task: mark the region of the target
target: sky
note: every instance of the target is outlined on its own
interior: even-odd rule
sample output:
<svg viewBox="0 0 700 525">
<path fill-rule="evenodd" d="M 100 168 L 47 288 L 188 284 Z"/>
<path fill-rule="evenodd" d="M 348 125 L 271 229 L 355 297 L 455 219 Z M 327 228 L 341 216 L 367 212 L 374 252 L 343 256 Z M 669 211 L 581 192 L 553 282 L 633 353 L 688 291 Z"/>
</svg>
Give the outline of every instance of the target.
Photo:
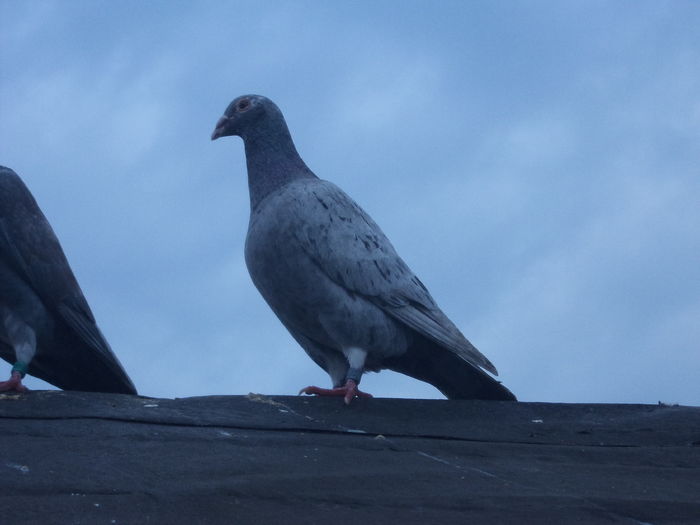
<svg viewBox="0 0 700 525">
<path fill-rule="evenodd" d="M 316 174 L 339 185 L 371 214 L 447 314 L 499 370 L 499 377 L 522 401 L 700 404 L 700 39 L 700 3 L 692 0 L 542 1 L 386 1 L 304 2 L 68 1 L 0 0 L 0 163 L 15 170 L 28 185 L 57 234 L 101 328 L 142 395 L 170 398 L 216 394 L 293 394 L 306 385 L 330 386 L 328 377 L 291 338 L 252 285 L 242 258 L 249 208 L 243 145 L 238 137 L 209 141 L 214 125 L 232 98 L 245 93 L 265 94 L 281 107 L 301 156 Z M 442 398 L 434 387 L 389 371 L 364 376 L 363 388 L 379 397 Z M 29 388 L 47 388 L 41 380 L 26 378 Z M 0 376 L 9 375 L 10 365 L 2 362 Z"/>
</svg>

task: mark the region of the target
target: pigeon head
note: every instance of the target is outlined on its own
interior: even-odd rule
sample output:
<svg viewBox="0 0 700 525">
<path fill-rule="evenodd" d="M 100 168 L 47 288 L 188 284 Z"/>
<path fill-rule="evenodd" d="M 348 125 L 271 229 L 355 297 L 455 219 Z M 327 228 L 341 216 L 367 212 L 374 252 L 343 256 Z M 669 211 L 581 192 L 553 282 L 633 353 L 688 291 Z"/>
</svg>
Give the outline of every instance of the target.
<svg viewBox="0 0 700 525">
<path fill-rule="evenodd" d="M 269 98 L 258 95 L 244 95 L 238 97 L 231 102 L 217 124 L 211 136 L 211 140 L 227 136 L 239 136 L 245 139 L 249 132 L 265 127 L 279 120 L 285 121 L 279 109 Z"/>
<path fill-rule="evenodd" d="M 298 154 L 281 111 L 270 99 L 259 95 L 244 95 L 233 100 L 217 123 L 211 137 L 212 141 L 225 136 L 238 136 L 243 139 L 246 156 L 246 161 L 251 202 L 251 211 L 270 192 L 292 181 L 301 178 L 316 178 Z"/>
</svg>

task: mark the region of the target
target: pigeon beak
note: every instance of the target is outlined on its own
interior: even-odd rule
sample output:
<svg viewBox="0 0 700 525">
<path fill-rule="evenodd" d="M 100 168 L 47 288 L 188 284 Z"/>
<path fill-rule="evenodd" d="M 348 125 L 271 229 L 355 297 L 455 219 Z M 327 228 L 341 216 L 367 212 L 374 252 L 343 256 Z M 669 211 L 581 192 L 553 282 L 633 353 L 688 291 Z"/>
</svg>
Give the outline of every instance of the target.
<svg viewBox="0 0 700 525">
<path fill-rule="evenodd" d="M 213 132 L 211 136 L 212 141 L 223 136 L 226 136 L 226 128 L 229 122 L 229 117 L 223 115 L 218 121 Z"/>
</svg>

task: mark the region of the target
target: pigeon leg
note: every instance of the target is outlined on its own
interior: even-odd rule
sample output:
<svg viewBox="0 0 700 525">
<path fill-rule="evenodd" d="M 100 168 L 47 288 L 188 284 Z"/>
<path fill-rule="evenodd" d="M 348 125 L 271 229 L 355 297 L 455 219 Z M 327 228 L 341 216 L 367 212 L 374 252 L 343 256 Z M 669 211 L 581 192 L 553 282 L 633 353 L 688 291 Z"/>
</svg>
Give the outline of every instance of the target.
<svg viewBox="0 0 700 525">
<path fill-rule="evenodd" d="M 306 387 L 298 393 L 303 393 L 330 396 L 343 396 L 346 406 L 356 397 L 372 398 L 371 394 L 360 391 L 358 387 L 364 368 L 367 352 L 361 348 L 353 347 L 349 347 L 342 350 L 349 363 L 349 368 L 346 377 L 345 385 L 331 389 L 323 389 L 313 386 Z"/>
<path fill-rule="evenodd" d="M 359 390 L 355 381 L 351 379 L 348 379 L 344 386 L 337 387 L 332 389 L 326 389 L 314 386 L 309 386 L 300 390 L 299 394 L 305 394 L 323 396 L 340 396 L 344 397 L 345 404 L 349 405 L 353 398 L 357 397 L 362 398 L 372 398 L 371 394 Z"/>
<path fill-rule="evenodd" d="M 0 392 L 11 391 L 24 392 L 28 391 L 27 387 L 21 383 L 22 377 L 21 372 L 13 370 L 9 380 L 0 382 Z"/>
<path fill-rule="evenodd" d="M 25 392 L 29 389 L 21 383 L 22 378 L 27 374 L 28 366 L 36 352 L 36 335 L 33 329 L 21 318 L 12 312 L 5 312 L 3 323 L 8 337 L 14 349 L 16 360 L 12 368 L 10 379 L 0 383 L 0 391 L 10 391 Z"/>
</svg>

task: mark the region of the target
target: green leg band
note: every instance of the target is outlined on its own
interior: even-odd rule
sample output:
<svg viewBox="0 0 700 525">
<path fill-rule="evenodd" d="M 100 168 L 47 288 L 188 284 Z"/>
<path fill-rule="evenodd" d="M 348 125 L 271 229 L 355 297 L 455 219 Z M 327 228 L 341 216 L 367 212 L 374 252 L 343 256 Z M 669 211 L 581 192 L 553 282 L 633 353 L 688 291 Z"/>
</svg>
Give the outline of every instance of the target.
<svg viewBox="0 0 700 525">
<path fill-rule="evenodd" d="M 24 363 L 20 362 L 16 362 L 13 366 L 12 368 L 12 372 L 20 372 L 22 378 L 24 378 L 26 374 L 28 369 L 28 365 Z"/>
</svg>

